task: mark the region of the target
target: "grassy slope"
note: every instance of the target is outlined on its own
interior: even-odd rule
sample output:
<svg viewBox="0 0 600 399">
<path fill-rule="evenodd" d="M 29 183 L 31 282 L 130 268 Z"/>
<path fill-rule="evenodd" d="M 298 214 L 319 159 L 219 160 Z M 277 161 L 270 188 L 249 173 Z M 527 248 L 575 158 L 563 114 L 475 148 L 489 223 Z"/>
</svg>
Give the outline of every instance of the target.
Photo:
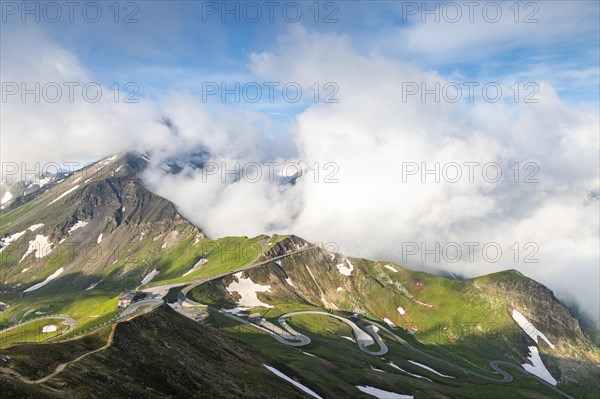
<svg viewBox="0 0 600 399">
<path fill-rule="evenodd" d="M 64 372 L 44 384 L 50 387 L 38 398 L 50 397 L 53 389 L 59 389 L 64 396 L 72 398 L 105 397 L 136 397 L 153 398 L 166 397 L 213 398 L 300 398 L 304 397 L 288 384 L 270 374 L 261 364 L 271 362 L 268 357 L 250 351 L 247 345 L 223 335 L 214 327 L 193 322 L 168 309 L 161 308 L 151 314 L 138 317 L 117 327 L 114 344 L 108 349 L 89 356 L 78 363 L 67 367 Z M 52 344 L 54 351 L 64 353 L 71 350 L 72 343 Z M 31 356 L 41 356 L 37 346 L 32 348 Z M 6 382 L 7 377 L 0 373 L 0 385 Z"/>
<path fill-rule="evenodd" d="M 353 313 L 357 312 L 380 323 L 385 316 L 401 328 L 394 329 L 398 335 L 425 351 L 467 368 L 477 368 L 481 372 L 493 376 L 488 365 L 491 360 L 504 360 L 522 364 L 527 346 L 533 344 L 512 319 L 509 311 L 510 295 L 495 296 L 479 288 L 490 284 L 495 285 L 500 281 L 510 285 L 530 280 L 523 276 L 510 271 L 484 277 L 475 282 L 450 280 L 416 272 L 393 265 L 397 272 L 384 268 L 386 264 L 359 259 L 351 259 L 352 265 L 362 273 L 354 271 L 352 278 L 341 275 L 335 266 L 341 259 L 329 261 L 328 255 L 322 255 L 320 250 L 315 249 L 307 253 L 283 259 L 283 270 L 272 264 L 245 272 L 255 283 L 271 286 L 270 293 L 258 293 L 259 300 L 276 306 L 272 309 L 257 308 L 250 311 L 258 311 L 271 321 L 276 322 L 278 316 L 284 313 L 301 310 L 326 310 L 341 314 L 343 310 Z M 218 307 L 235 307 L 235 299 L 224 289 L 234 278 L 227 277 L 196 288 L 191 294 L 195 300 Z M 510 387 L 516 387 L 522 381 L 523 389 L 529 388 L 550 395 L 555 395 L 531 378 L 515 375 L 517 382 Z M 469 397 L 483 397 L 485 383 L 481 381 L 468 381 L 479 385 Z M 321 328 L 324 322 L 315 319 L 312 328 L 313 333 Z M 569 340 L 569 343 L 587 348 L 587 344 Z M 403 316 L 395 309 L 401 305 L 407 313 Z M 290 287 L 283 279 L 290 278 L 296 287 Z M 550 368 L 554 375 L 560 375 L 560 370 Z M 500 397 L 508 392 L 498 389 Z M 339 308 L 339 312 L 330 308 L 334 305 Z M 588 388 L 583 390 L 589 395 L 592 391 Z M 307 270 L 306 266 L 310 268 L 314 281 Z M 428 307 L 415 301 L 433 305 Z M 545 358 L 552 366 L 552 358 Z M 337 287 L 343 287 L 339 293 Z"/>
</svg>

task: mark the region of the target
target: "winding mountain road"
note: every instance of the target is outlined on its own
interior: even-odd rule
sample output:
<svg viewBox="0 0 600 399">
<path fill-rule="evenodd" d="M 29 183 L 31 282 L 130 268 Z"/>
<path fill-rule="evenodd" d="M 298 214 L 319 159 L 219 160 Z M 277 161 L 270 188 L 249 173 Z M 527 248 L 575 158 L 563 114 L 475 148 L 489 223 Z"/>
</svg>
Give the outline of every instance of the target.
<svg viewBox="0 0 600 399">
<path fill-rule="evenodd" d="M 295 312 L 282 315 L 278 319 L 278 323 L 292 334 L 299 334 L 289 327 L 285 321 L 285 319 L 296 315 L 309 314 L 326 316 L 340 321 L 350 326 L 356 339 L 356 342 L 360 349 L 366 353 L 375 356 L 380 356 L 388 352 L 388 349 L 386 345 L 381 339 L 377 333 L 372 329 L 367 333 L 361 329 L 352 321 L 346 318 L 325 312 L 313 311 L 302 311 L 300 312 Z M 375 351 L 371 351 L 368 347 L 375 344 L 376 341 L 379 345 L 381 350 Z"/>
<path fill-rule="evenodd" d="M 455 364 L 423 351 L 413 346 L 382 325 L 373 321 L 367 320 L 362 320 L 371 325 L 366 328 L 379 344 L 381 348 L 381 351 L 374 352 L 367 349 L 369 340 L 373 343 L 371 337 L 363 331 L 353 322 L 343 317 L 324 312 L 316 311 L 303 311 L 299 312 L 293 312 L 280 316 L 279 323 L 294 315 L 307 314 L 321 315 L 334 318 L 344 322 L 352 327 L 358 345 L 361 350 L 371 355 L 378 356 L 387 353 L 387 348 L 378 334 L 378 330 L 384 331 L 393 339 L 408 349 L 416 353 L 453 369 L 459 370 L 465 374 L 492 382 L 507 383 L 514 381 L 512 375 L 499 367 L 511 368 L 523 374 L 534 378 L 560 395 L 568 399 L 574 399 L 573 397 L 564 392 L 516 364 L 504 361 L 496 360 L 490 362 L 490 368 L 501 378 L 495 378 L 476 372 Z M 289 326 L 281 324 L 283 326 L 289 328 Z M 366 335 L 370 339 L 365 339 Z"/>
<path fill-rule="evenodd" d="M 350 326 L 356 339 L 359 349 L 372 356 L 382 356 L 388 352 L 388 347 L 377 332 L 382 331 L 406 348 L 422 356 L 468 375 L 491 382 L 506 383 L 513 381 L 513 376 L 500 367 L 513 369 L 523 374 L 534 378 L 563 397 L 570 399 L 574 398 L 538 377 L 530 373 L 520 366 L 509 362 L 497 360 L 491 361 L 489 366 L 499 378 L 491 377 L 455 364 L 423 351 L 413 346 L 387 328 L 376 322 L 364 319 L 362 322 L 370 325 L 364 327 L 367 333 L 351 320 L 344 317 L 321 311 L 305 311 L 293 312 L 282 315 L 277 319 L 283 330 L 278 331 L 277 327 L 268 323 L 272 328 L 266 328 L 267 323 L 252 323 L 234 315 L 218 310 L 222 314 L 239 322 L 253 327 L 267 333 L 280 343 L 290 346 L 305 346 L 311 342 L 309 337 L 299 333 L 286 323 L 286 319 L 296 315 L 309 314 L 330 317 L 342 322 Z M 142 291 L 153 295 L 152 298 L 133 303 L 120 315 L 119 320 L 136 314 L 139 309 L 146 307 L 144 313 L 148 312 L 161 305 L 170 289 L 177 287 L 185 287 L 178 293 L 179 305 L 188 306 L 200 305 L 187 298 L 187 293 L 194 288 L 204 283 L 246 270 L 268 264 L 277 260 L 312 249 L 313 245 L 257 263 L 253 263 L 262 253 L 246 265 L 239 269 L 208 278 L 187 282 L 167 284 L 148 288 Z M 83 355 L 69 362 L 60 364 L 53 373 L 38 380 L 31 380 L 15 371 L 8 368 L 0 368 L 1 372 L 12 375 L 29 384 L 38 384 L 46 381 L 63 371 L 68 364 L 76 362 L 89 355 L 105 349 L 112 345 L 116 322 L 112 329 L 107 344 L 101 348 Z M 68 334 L 76 325 L 76 321 L 69 317 L 59 316 L 50 316 L 33 320 L 62 318 L 69 325 L 69 329 L 60 335 Z M 380 350 L 374 351 L 367 348 L 375 344 L 379 346 Z M 6 331 L 24 325 L 21 324 L 2 331 Z"/>
</svg>

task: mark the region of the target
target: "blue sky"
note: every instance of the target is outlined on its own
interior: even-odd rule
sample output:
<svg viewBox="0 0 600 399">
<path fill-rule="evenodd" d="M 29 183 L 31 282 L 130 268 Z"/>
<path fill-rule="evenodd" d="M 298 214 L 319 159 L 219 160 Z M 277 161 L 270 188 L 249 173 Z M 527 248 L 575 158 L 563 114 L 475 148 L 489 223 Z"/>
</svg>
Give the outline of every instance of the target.
<svg viewBox="0 0 600 399">
<path fill-rule="evenodd" d="M 428 23 L 423 24 L 420 19 L 422 2 L 412 2 L 420 10 L 409 14 L 402 2 L 360 1 L 319 2 L 319 23 L 314 23 L 315 13 L 314 2 L 294 2 L 302 8 L 302 16 L 297 23 L 287 22 L 282 9 L 283 1 L 274 10 L 274 22 L 267 19 L 268 7 L 264 2 L 256 2 L 261 8 L 262 16 L 257 23 L 249 22 L 253 10 L 241 2 L 163 1 L 137 1 L 134 7 L 122 1 L 119 20 L 133 12 L 136 23 L 113 23 L 114 11 L 108 2 L 102 3 L 103 16 L 98 23 L 87 23 L 76 10 L 74 23 L 68 22 L 66 15 L 57 23 L 44 22 L 32 24 L 32 16 L 27 16 L 29 22 L 24 24 L 18 21 L 19 14 L 6 16 L 7 20 L 2 27 L 5 39 L 21 29 L 37 28 L 54 41 L 75 54 L 84 66 L 103 82 L 120 81 L 134 81 L 139 83 L 142 95 L 158 95 L 172 89 L 195 91 L 189 84 L 191 78 L 207 81 L 216 78 L 233 82 L 253 79 L 247 68 L 249 53 L 270 50 L 276 43 L 278 36 L 286 34 L 291 25 L 301 24 L 310 31 L 348 34 L 356 51 L 366 54 L 374 52 L 395 57 L 437 71 L 446 76 L 458 76 L 468 80 L 496 79 L 511 76 L 534 81 L 542 79 L 553 82 L 561 95 L 574 101 L 598 101 L 599 30 L 597 20 L 599 3 L 595 1 L 536 1 L 537 9 L 525 9 L 527 2 L 521 2 L 519 20 L 533 11 L 538 23 L 513 23 L 515 9 L 509 9 L 511 2 L 503 4 L 503 17 L 496 23 L 487 23 L 483 18 L 483 11 L 474 10 L 474 23 L 466 22 L 468 9 L 461 5 L 463 16 L 457 24 L 444 21 L 443 1 L 439 6 L 440 23 L 433 23 L 435 16 L 426 15 Z M 226 6 L 234 10 L 237 4 L 239 23 L 235 22 L 236 15 L 219 15 Z M 324 23 L 323 19 L 330 14 L 338 22 Z M 427 7 L 435 8 L 435 2 L 428 2 Z M 289 113 L 294 113 L 298 108 L 290 107 Z"/>
</svg>

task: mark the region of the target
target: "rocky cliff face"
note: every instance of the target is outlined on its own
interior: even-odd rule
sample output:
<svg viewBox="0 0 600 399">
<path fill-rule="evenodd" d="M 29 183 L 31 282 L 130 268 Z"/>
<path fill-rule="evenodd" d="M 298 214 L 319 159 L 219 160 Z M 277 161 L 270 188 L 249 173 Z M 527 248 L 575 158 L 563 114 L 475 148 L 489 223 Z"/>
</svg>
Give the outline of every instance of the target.
<svg viewBox="0 0 600 399">
<path fill-rule="evenodd" d="M 62 181 L 50 184 L 48 190 L 22 207 L 3 211 L 2 234 L 8 237 L 15 234 L 23 234 L 3 250 L 0 260 L 0 268 L 5 274 L 3 281 L 8 292 L 21 291 L 63 268 L 60 278 L 43 289 L 58 289 L 58 283 L 63 291 L 82 290 L 102 279 L 116 289 L 135 287 L 141 278 L 152 266 L 149 261 L 164 249 L 192 236 L 202 236 L 201 232 L 178 213 L 173 204 L 145 189 L 136 174 L 145 167 L 146 161 L 137 154 L 128 153 L 101 161 L 66 177 Z M 41 247 L 39 251 L 24 257 L 31 245 Z M 119 268 L 111 275 L 109 283 L 104 276 L 115 268 Z"/>
<path fill-rule="evenodd" d="M 517 310 L 526 317 L 528 321 L 545 335 L 556 347 L 552 348 L 541 339 L 538 345 L 551 370 L 560 375 L 562 383 L 571 384 L 581 384 L 589 386 L 597 386 L 599 377 L 600 351 L 584 334 L 577 320 L 570 314 L 569 310 L 558 301 L 551 290 L 537 282 L 524 276 L 516 270 L 512 270 L 475 279 L 471 282 L 480 292 L 483 300 L 495 301 L 498 306 L 504 306 L 508 314 L 512 314 L 512 310 Z M 533 345 L 533 340 L 521 333 L 522 342 L 528 345 Z"/>
</svg>

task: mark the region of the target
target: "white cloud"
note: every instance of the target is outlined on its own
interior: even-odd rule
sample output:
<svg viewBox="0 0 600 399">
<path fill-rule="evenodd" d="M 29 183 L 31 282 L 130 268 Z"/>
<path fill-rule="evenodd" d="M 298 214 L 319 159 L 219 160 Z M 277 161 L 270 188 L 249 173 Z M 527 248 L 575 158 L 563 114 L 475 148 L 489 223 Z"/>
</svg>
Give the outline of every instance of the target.
<svg viewBox="0 0 600 399">
<path fill-rule="evenodd" d="M 402 82 L 447 82 L 447 77 L 390 56 L 357 53 L 350 36 L 309 32 L 298 25 L 279 41 L 279 47 L 250 55 L 249 71 L 264 81 L 299 82 L 306 89 L 315 82 L 335 82 L 339 87 L 338 104 L 314 104 L 299 114 L 289 132 L 274 140 L 266 135 L 272 124 L 271 116 L 238 108 L 212 107 L 209 112 L 201 101 L 187 94 L 171 93 L 158 103 L 145 100 L 136 105 L 115 103 L 35 104 L 8 103 L 3 110 L 2 160 L 49 160 L 100 156 L 130 148 L 152 149 L 167 156 L 199 147 L 209 150 L 218 165 L 253 162 L 301 160 L 310 167 L 295 185 L 274 185 L 265 177 L 256 183 L 223 184 L 220 179 L 193 172 L 170 176 L 153 167 L 144 176 L 150 189 L 175 202 L 183 214 L 212 236 L 292 232 L 313 241 L 336 242 L 346 254 L 402 262 L 402 243 L 492 242 L 498 242 L 505 253 L 499 263 L 485 262 L 478 253 L 474 262 L 436 263 L 428 260 L 425 264 L 472 276 L 514 267 L 561 293 L 571 293 L 588 314 L 598 316 L 598 205 L 586 195 L 598 189 L 598 120 L 593 111 L 563 103 L 550 84 L 541 82 L 537 104 L 479 103 L 472 105 L 413 101 L 403 102 Z M 47 60 L 45 70 L 29 69 L 22 53 L 8 48 L 1 80 L 34 79 L 92 80 L 75 57 L 40 38 L 29 40 L 32 60 L 39 56 Z M 433 163 L 498 162 L 508 179 L 495 185 L 482 180 L 480 168 L 474 182 L 422 184 L 416 177 L 402 182 L 402 162 Z M 508 168 L 514 162 L 539 164 L 538 184 L 511 183 L 512 173 Z M 539 245 L 538 263 L 523 263 L 527 241 Z M 337 164 L 339 183 L 324 184 L 327 161 Z M 177 129 L 177 136 L 158 122 L 163 115 L 170 118 Z M 521 244 L 520 262 L 515 264 L 510 248 L 515 241 Z M 409 266 L 424 268 L 419 256 L 408 258 Z"/>
<path fill-rule="evenodd" d="M 1 154 L 3 162 L 28 162 L 28 168 L 34 162 L 59 162 L 83 159 L 95 159 L 136 146 L 151 144 L 153 140 L 164 141 L 168 130 L 158 123 L 157 106 L 145 100 L 138 103 L 123 103 L 123 93 L 117 103 L 114 99 L 114 92 L 109 87 L 98 82 L 89 72 L 84 69 L 75 55 L 52 42 L 38 30 L 20 30 L 18 40 L 2 40 L 3 51 L 1 79 L 4 85 L 15 82 L 19 87 L 19 94 L 8 96 L 3 105 L 1 126 L 2 134 L 2 144 Z M 98 102 L 88 102 L 82 93 L 84 84 L 98 83 L 102 90 Z M 30 89 L 34 88 L 39 83 L 39 103 L 32 94 L 21 99 L 21 84 Z M 48 84 L 57 85 L 63 95 L 56 97 L 57 90 L 49 87 L 45 93 L 42 88 Z M 97 93 L 92 87 L 86 94 L 90 100 L 95 98 Z M 65 84 L 75 84 L 72 99 L 69 98 L 69 88 Z M 53 103 L 45 100 L 58 98 L 57 102 Z"/>
<path fill-rule="evenodd" d="M 548 84 L 541 85 L 538 104 L 480 104 L 474 105 L 412 102 L 404 103 L 399 89 L 404 81 L 444 81 L 444 77 L 403 62 L 378 55 L 362 56 L 352 51 L 348 37 L 310 33 L 298 28 L 280 41 L 281 46 L 274 51 L 251 55 L 251 69 L 260 76 L 309 84 L 334 78 L 340 88 L 338 104 L 315 104 L 298 116 L 295 133 L 299 157 L 308 164 L 335 162 L 339 167 L 339 184 L 323 184 L 324 169 L 319 183 L 313 183 L 310 171 L 295 186 L 282 189 L 265 184 L 207 185 L 194 180 L 180 181 L 159 191 L 179 204 L 183 212 L 213 235 L 289 231 L 315 241 L 339 243 L 341 250 L 352 255 L 393 260 L 401 263 L 402 242 L 426 242 L 431 249 L 434 243 L 497 242 L 504 253 L 498 263 L 486 262 L 478 249 L 473 263 L 466 260 L 453 264 L 427 257 L 425 265 L 473 276 L 513 267 L 561 292 L 573 292 L 588 315 L 597 315 L 598 269 L 598 207 L 585 201 L 587 193 L 597 188 L 598 121 L 591 112 L 564 104 Z M 475 183 L 422 184 L 417 178 L 402 184 L 402 165 L 404 161 L 425 162 L 498 162 L 507 180 L 497 184 L 486 183 L 479 174 Z M 521 169 L 525 162 L 534 161 L 539 167 L 536 184 L 512 183 L 513 172 L 508 168 L 515 160 L 521 163 L 520 182 L 530 170 Z M 523 263 L 526 255 L 531 255 L 536 247 L 523 247 L 529 242 L 536 244 L 540 251 L 531 257 L 540 263 Z M 409 266 L 424 268 L 419 254 L 407 259 Z M 520 247 L 518 262 L 514 262 L 511 248 L 516 241 Z M 180 195 L 174 193 L 177 187 L 184 188 Z"/>
</svg>

